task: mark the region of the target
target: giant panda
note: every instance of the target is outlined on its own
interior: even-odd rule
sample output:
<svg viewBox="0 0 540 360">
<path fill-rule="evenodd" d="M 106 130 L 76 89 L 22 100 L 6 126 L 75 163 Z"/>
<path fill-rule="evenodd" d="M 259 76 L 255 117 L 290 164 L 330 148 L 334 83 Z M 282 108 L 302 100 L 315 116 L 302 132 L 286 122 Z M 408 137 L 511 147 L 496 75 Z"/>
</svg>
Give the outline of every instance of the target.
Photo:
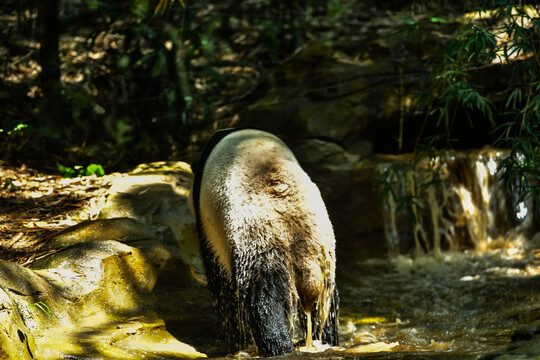
<svg viewBox="0 0 540 360">
<path fill-rule="evenodd" d="M 299 333 L 310 347 L 314 338 L 330 345 L 337 345 L 338 292 L 335 283 L 336 260 L 334 232 L 319 190 L 300 166 L 290 149 L 277 137 L 267 132 L 254 129 L 225 129 L 214 133 L 203 150 L 200 160 L 193 165 L 194 179 L 190 196 L 199 234 L 201 254 L 208 284 L 216 303 L 219 331 L 230 346 L 228 350 L 233 351 L 245 347 L 254 340 L 259 355 L 264 357 L 282 355 L 294 351 L 294 340 L 302 343 L 303 339 L 294 339 Z"/>
</svg>

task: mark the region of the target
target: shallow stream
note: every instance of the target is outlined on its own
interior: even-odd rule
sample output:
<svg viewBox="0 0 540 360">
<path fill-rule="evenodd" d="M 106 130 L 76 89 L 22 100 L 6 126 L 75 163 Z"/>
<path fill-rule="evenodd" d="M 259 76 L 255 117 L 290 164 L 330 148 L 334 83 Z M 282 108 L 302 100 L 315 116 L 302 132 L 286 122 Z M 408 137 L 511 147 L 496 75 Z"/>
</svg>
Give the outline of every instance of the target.
<svg viewBox="0 0 540 360">
<path fill-rule="evenodd" d="M 358 258 L 358 252 L 348 251 L 341 254 L 338 269 L 338 283 L 340 294 L 340 346 L 315 353 L 298 352 L 284 358 L 320 358 L 403 359 L 407 358 L 436 359 L 538 359 L 540 355 L 540 242 L 530 241 L 524 244 L 516 240 L 502 248 L 479 252 L 467 251 L 442 254 L 440 261 L 426 254 L 414 260 L 412 256 Z M 210 357 L 223 357 L 210 314 L 210 299 L 202 287 L 198 293 L 190 291 L 182 295 L 188 308 L 180 309 L 184 314 L 166 322 L 169 330 L 176 337 L 191 344 Z M 236 357 L 252 357 L 254 351 L 240 352 Z"/>
<path fill-rule="evenodd" d="M 530 332 L 535 333 L 540 329 L 540 250 L 538 246 L 526 245 L 516 242 L 503 249 L 491 250 L 478 253 L 473 252 L 445 253 L 439 261 L 430 256 L 423 256 L 414 260 L 410 257 L 401 256 L 390 259 L 372 259 L 343 261 L 339 276 L 341 297 L 340 335 L 345 354 L 384 351 L 403 354 L 410 353 L 421 353 L 426 358 L 437 358 L 444 354 L 476 357 L 481 354 L 508 353 L 507 348 L 512 338 L 517 341 L 520 333 L 532 327 Z M 531 343 L 528 349 L 522 349 L 531 356 L 540 356 L 540 342 L 534 347 Z M 386 354 L 391 358 L 401 358 L 395 355 Z"/>
<path fill-rule="evenodd" d="M 484 149 L 449 155 L 422 162 L 408 162 L 407 158 L 395 158 L 389 163 L 380 163 L 379 170 L 394 196 L 385 204 L 382 215 L 385 236 L 374 234 L 369 246 L 355 243 L 355 239 L 337 240 L 337 283 L 340 295 L 340 346 L 312 353 L 298 351 L 286 357 L 337 359 L 353 358 L 368 359 L 468 359 L 495 360 L 540 359 L 540 209 L 530 200 L 517 202 L 516 194 L 504 187 L 498 176 L 497 165 L 506 153 L 489 149 Z M 211 357 L 225 356 L 217 336 L 211 314 L 211 297 L 203 285 L 181 289 L 157 286 L 154 293 L 158 304 L 168 298 L 178 305 L 177 311 L 158 312 L 172 335 Z M 251 357 L 257 353 L 249 349 L 235 357 Z M 414 199 L 408 206 L 399 206 L 401 199 Z M 380 252 L 378 244 L 386 242 L 387 252 Z"/>
</svg>

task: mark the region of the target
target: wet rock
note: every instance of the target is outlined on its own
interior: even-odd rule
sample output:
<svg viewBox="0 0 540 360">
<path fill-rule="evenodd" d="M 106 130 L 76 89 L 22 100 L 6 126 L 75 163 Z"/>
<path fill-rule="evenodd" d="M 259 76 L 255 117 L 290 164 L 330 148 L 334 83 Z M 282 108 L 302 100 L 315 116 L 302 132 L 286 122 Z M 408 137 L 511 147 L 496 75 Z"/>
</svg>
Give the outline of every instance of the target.
<svg viewBox="0 0 540 360">
<path fill-rule="evenodd" d="M 338 251 L 349 251 L 353 248 L 360 249 L 364 254 L 371 253 L 385 254 L 386 250 L 382 219 L 379 203 L 379 197 L 375 180 L 377 159 L 363 159 L 359 156 L 349 153 L 336 143 L 315 139 L 309 139 L 293 143 L 294 151 L 302 165 L 320 189 L 333 224 L 339 246 Z"/>
<path fill-rule="evenodd" d="M 441 258 L 441 251 L 473 249 L 481 251 L 491 248 L 503 247 L 509 242 L 534 232 L 536 227 L 537 204 L 530 199 L 520 200 L 517 193 L 506 186 L 497 169 L 509 155 L 509 151 L 485 147 L 478 150 L 443 152 L 413 159 L 409 155 L 395 156 L 388 156 L 380 162 L 377 173 L 387 195 L 384 204 L 384 215 L 389 246 L 391 254 L 402 254 L 413 253 L 417 256 L 422 253 L 434 254 L 436 258 Z"/>
<path fill-rule="evenodd" d="M 540 353 L 540 320 L 536 320 L 532 324 L 518 328 L 511 336 L 511 343 L 505 351 L 498 352 L 482 357 L 482 360 L 512 360 L 533 359 L 537 359 Z"/>
<path fill-rule="evenodd" d="M 405 344 L 415 346 L 426 346 L 430 344 L 430 340 L 426 339 L 426 335 L 421 333 L 418 329 L 414 328 L 406 328 L 398 331 L 395 336 L 398 341 L 402 344 Z"/>
<path fill-rule="evenodd" d="M 511 338 L 511 342 L 515 343 L 515 342 L 532 340 L 531 339 L 538 333 L 540 333 L 540 328 L 537 329 L 531 326 L 532 327 L 525 327 L 517 329 L 512 335 Z"/>
<path fill-rule="evenodd" d="M 511 337 L 511 341 L 514 347 L 519 348 L 519 345 L 516 343 L 524 342 L 528 342 L 534 339 L 536 343 L 540 344 L 540 319 L 538 319 L 530 324 L 519 328 L 513 333 Z"/>
<path fill-rule="evenodd" d="M 386 160 L 378 157 L 371 157 L 364 159 L 360 156 L 348 153 L 337 144 L 314 139 L 302 141 L 294 150 L 305 169 L 321 191 L 332 222 L 338 243 L 338 251 L 348 253 L 352 251 L 362 255 L 374 255 L 378 256 L 386 254 L 387 248 L 384 232 L 384 226 L 380 203 L 380 195 L 376 176 L 378 163 Z"/>
<path fill-rule="evenodd" d="M 340 189 L 348 188 L 348 183 L 352 179 L 351 175 L 356 165 L 359 161 L 359 157 L 354 155 L 348 154 L 342 147 L 335 143 L 314 139 L 307 139 L 293 144 L 295 154 L 303 166 L 317 184 L 325 199 L 336 198 L 340 197 Z"/>
</svg>

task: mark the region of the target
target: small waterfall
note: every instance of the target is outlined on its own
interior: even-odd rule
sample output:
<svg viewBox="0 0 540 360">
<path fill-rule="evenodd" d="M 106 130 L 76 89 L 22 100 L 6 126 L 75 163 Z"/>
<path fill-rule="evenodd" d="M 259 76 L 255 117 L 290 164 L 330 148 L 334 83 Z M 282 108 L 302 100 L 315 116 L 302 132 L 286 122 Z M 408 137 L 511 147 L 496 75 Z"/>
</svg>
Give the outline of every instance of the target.
<svg viewBox="0 0 540 360">
<path fill-rule="evenodd" d="M 453 251 L 472 248 L 480 251 L 490 247 L 499 246 L 521 235 L 529 235 L 534 229 L 534 213 L 538 211 L 532 199 L 518 203 L 519 195 L 510 191 L 501 180 L 497 168 L 500 161 L 509 155 L 507 151 L 487 149 L 445 154 L 416 161 L 412 156 L 401 156 L 379 163 L 377 170 L 380 187 L 383 197 L 383 212 L 386 237 L 391 255 L 413 253 L 417 256 L 423 253 L 433 254 L 438 259 L 443 250 Z"/>
</svg>

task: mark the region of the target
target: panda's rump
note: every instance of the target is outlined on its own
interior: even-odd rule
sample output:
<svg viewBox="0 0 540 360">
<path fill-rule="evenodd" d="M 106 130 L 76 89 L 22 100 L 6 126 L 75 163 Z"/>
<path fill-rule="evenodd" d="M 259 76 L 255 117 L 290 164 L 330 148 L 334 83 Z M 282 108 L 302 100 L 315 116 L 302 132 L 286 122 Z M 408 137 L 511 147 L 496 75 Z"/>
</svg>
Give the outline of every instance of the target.
<svg viewBox="0 0 540 360">
<path fill-rule="evenodd" d="M 288 258 L 283 260 L 289 264 L 292 277 L 298 291 L 309 298 L 321 287 L 325 277 L 333 275 L 333 258 L 334 238 L 324 203 L 316 186 L 305 173 L 288 147 L 272 135 L 251 130 L 229 134 L 217 145 L 208 158 L 204 175 L 205 180 L 201 187 L 200 200 L 201 218 L 206 238 L 220 264 L 228 274 L 232 274 L 233 251 L 248 251 L 264 257 L 266 249 L 277 247 L 280 253 Z"/>
<path fill-rule="evenodd" d="M 259 239 L 248 238 L 249 243 L 241 244 L 241 248 L 254 246 L 264 252 L 265 247 L 279 247 L 286 258 L 284 261 L 289 264 L 291 276 L 295 291 L 305 311 L 311 311 L 315 303 L 328 303 L 326 296 L 330 293 L 335 270 L 334 235 L 320 192 L 297 163 L 274 155 L 256 159 L 257 165 L 250 168 L 255 172 L 246 176 L 252 179 L 257 178 L 256 182 L 241 187 L 250 191 L 244 195 L 250 212 L 243 217 L 244 221 L 247 219 L 260 228 L 259 234 L 267 234 L 268 238 L 263 238 L 261 243 L 256 243 Z"/>
<path fill-rule="evenodd" d="M 261 233 L 267 233 L 278 214 L 275 210 L 283 203 L 283 197 L 288 195 L 291 185 L 279 178 L 283 175 L 283 169 L 296 161 L 289 149 L 277 138 L 269 134 L 253 130 L 244 130 L 229 135 L 216 145 L 209 156 L 204 167 L 199 199 L 201 221 L 206 241 L 210 246 L 223 271 L 230 276 L 233 268 L 232 259 L 234 250 L 253 246 L 263 242 L 262 238 L 252 239 L 253 231 L 247 231 L 255 226 L 260 227 Z"/>
</svg>

